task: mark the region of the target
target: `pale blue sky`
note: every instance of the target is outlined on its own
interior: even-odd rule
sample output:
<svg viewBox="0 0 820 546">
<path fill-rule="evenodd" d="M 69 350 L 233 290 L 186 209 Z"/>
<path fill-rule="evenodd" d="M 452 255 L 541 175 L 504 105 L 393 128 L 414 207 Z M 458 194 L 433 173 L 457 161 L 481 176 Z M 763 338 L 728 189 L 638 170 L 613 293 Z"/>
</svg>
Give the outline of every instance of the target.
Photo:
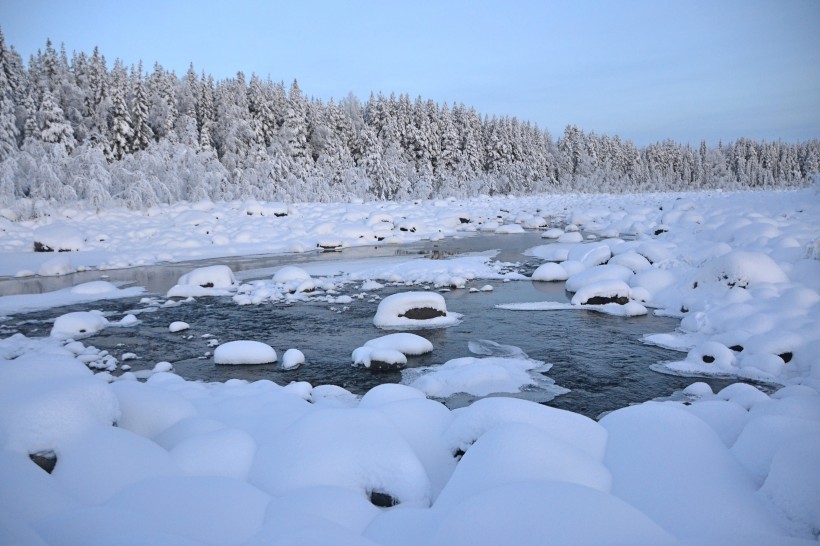
<svg viewBox="0 0 820 546">
<path fill-rule="evenodd" d="M 155 61 L 182 75 L 190 64 L 219 78 L 232 77 L 238 70 L 289 83 L 295 77 L 306 94 L 324 99 L 344 97 L 350 91 L 364 101 L 372 92 L 400 93 L 475 106 L 480 113 L 516 116 L 538 124 L 558 138 L 567 124 L 575 124 L 585 130 L 621 136 L 642 145 L 667 138 L 697 144 L 703 137 L 711 144 L 741 138 L 794 141 L 820 137 L 820 0 L 774 0 L 466 1 L 312 0 L 268 1 L 0 0 L 0 26 L 8 43 L 25 57 L 43 48 L 47 37 L 69 51 L 91 51 L 96 44 L 111 64 L 119 56 L 128 66 L 142 59 L 149 70 Z"/>
</svg>

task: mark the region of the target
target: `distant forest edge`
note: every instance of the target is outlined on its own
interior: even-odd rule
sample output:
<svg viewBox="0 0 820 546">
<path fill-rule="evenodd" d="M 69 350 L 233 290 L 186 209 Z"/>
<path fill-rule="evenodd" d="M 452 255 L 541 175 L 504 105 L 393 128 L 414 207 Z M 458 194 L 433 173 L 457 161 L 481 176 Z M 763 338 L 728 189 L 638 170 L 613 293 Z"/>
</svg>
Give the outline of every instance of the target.
<svg viewBox="0 0 820 546">
<path fill-rule="evenodd" d="M 631 141 L 567 127 L 557 139 L 541 128 L 513 117 L 485 116 L 462 104 L 442 105 L 416 97 L 372 95 L 363 103 L 354 95 L 326 102 L 306 97 L 295 81 L 290 85 L 241 74 L 219 81 L 191 68 L 181 77 L 156 63 L 149 73 L 140 66 L 127 68 L 117 59 L 110 69 L 97 48 L 91 55 L 56 50 L 50 42 L 25 65 L 13 47 L 7 47 L 0 32 L 0 204 L 17 217 L 35 217 L 44 206 L 81 200 L 98 207 L 119 203 L 135 208 L 180 201 L 251 199 L 286 201 L 344 201 L 352 199 L 401 199 L 551 192 L 632 192 L 795 187 L 805 185 L 820 168 L 820 140 L 797 143 L 762 142 L 745 139 L 710 147 L 703 141 L 698 148 L 668 140 L 638 149 Z"/>
</svg>

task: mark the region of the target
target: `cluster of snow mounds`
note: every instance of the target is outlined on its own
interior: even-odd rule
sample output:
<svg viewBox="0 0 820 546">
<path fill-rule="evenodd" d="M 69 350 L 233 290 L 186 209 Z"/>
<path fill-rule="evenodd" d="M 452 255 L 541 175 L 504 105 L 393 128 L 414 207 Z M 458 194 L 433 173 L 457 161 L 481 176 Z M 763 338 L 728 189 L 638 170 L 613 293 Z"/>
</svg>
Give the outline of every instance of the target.
<svg viewBox="0 0 820 546">
<path fill-rule="evenodd" d="M 504 304 L 497 307 L 520 311 L 586 309 L 623 316 L 643 315 L 653 308 L 656 314 L 681 318 L 679 331 L 646 336 L 644 341 L 687 353 L 686 358 L 654 365 L 656 371 L 678 375 L 735 377 L 785 385 L 820 377 L 816 356 L 820 343 L 820 265 L 813 252 L 820 214 L 820 202 L 816 187 L 802 192 L 768 192 L 764 195 L 693 195 L 661 200 L 657 206 L 570 208 L 565 217 L 572 227 L 547 229 L 542 236 L 555 242 L 530 249 L 526 253 L 545 261 L 530 276 L 536 282 L 563 282 L 570 295 L 570 303 L 556 301 Z M 580 229 L 597 240 L 590 242 L 576 236 Z"/>
<path fill-rule="evenodd" d="M 650 266 L 647 259 L 632 251 L 625 252 L 619 261 L 612 248 L 626 243 L 619 239 L 611 239 L 601 242 L 583 243 L 583 238 L 569 243 L 557 236 L 559 242 L 530 249 L 527 253 L 548 261 L 539 266 L 532 274 L 531 279 L 537 282 L 548 282 L 565 281 L 565 289 L 573 294 L 569 305 L 556 302 L 543 302 L 516 304 L 501 304 L 499 308 L 518 310 L 541 310 L 586 309 L 621 316 L 634 316 L 646 314 L 647 310 L 643 303 L 645 293 L 634 289 L 628 284 L 638 271 Z M 545 238 L 556 238 L 557 230 L 553 228 L 544 233 Z M 567 234 L 580 234 L 576 231 L 571 231 Z"/>
<path fill-rule="evenodd" d="M 577 303 L 537 302 L 507 309 L 589 309 L 631 315 L 647 309 L 681 319 L 679 331 L 646 337 L 646 341 L 683 351 L 686 357 L 654 367 L 668 373 L 741 377 L 788 385 L 774 392 L 738 382 L 717 392 L 699 382 L 670 398 L 617 409 L 598 421 L 530 401 L 495 395 L 454 410 L 427 396 L 524 390 L 535 384 L 541 365 L 516 348 L 482 340 L 469 346 L 476 356 L 402 375 L 407 385 L 383 384 L 359 397 L 339 386 L 232 379 L 223 383 L 188 382 L 162 361 L 139 382 L 135 373 L 93 373 L 88 367 L 111 356 L 75 340 L 98 328 L 136 323 L 132 315 L 116 323 L 94 313 L 58 317 L 51 336 L 35 339 L 16 334 L 0 340 L 0 530 L 4 542 L 15 544 L 265 544 L 269 543 L 370 544 L 542 544 L 546 542 L 600 544 L 814 544 L 820 534 L 820 332 L 820 265 L 816 252 L 820 201 L 817 187 L 801 191 L 695 195 L 486 197 L 467 202 L 288 205 L 288 216 L 278 217 L 247 203 L 180 205 L 137 214 L 74 215 L 85 233 L 112 233 L 104 242 L 90 236 L 83 251 L 59 256 L 36 255 L 30 248 L 35 225 L 16 228 L 0 239 L 0 274 L 36 271 L 67 272 L 81 266 L 124 267 L 138 263 L 233 254 L 313 250 L 325 238 L 345 246 L 435 239 L 463 232 L 515 232 L 509 225 L 543 226 L 539 218 L 559 217 L 566 227 L 543 233 L 554 242 L 529 251 L 551 265 L 537 276 L 569 284 Z M 382 272 L 363 266 L 345 274 L 371 291 L 379 281 L 461 286 L 473 278 L 512 278 L 480 256 L 454 260 L 406 261 Z M 373 323 L 396 329 L 443 326 L 458 320 L 436 292 L 405 292 L 381 301 Z M 180 279 L 178 297 L 219 294 L 256 300 L 305 296 L 272 279 L 240 285 L 224 266 L 194 271 Z M 268 359 L 274 349 L 241 342 L 222 351 L 231 362 Z M 366 351 L 419 352 L 420 341 L 405 335 L 372 341 Z M 330 281 L 314 280 L 320 292 L 337 302 Z M 76 297 L 97 297 L 104 286 L 81 287 Z M 303 360 L 290 350 L 284 368 Z"/>
<path fill-rule="evenodd" d="M 354 366 L 360 365 L 375 371 L 394 370 L 404 368 L 407 363 L 407 356 L 416 356 L 433 351 L 433 344 L 425 338 L 411 333 L 394 333 L 367 341 L 364 346 L 353 351 L 352 356 Z"/>
<path fill-rule="evenodd" d="M 647 403 L 614 411 L 599 421 L 529 401 L 495 396 L 452 411 L 411 386 L 384 383 L 358 398 L 339 387 L 315 387 L 303 382 L 281 386 L 269 381 L 190 382 L 170 372 L 157 372 L 145 381 L 96 377 L 53 338 L 34 340 L 18 336 L 0 341 L 0 524 L 9 543 L 160 543 L 164 544 L 361 543 L 393 544 L 486 543 L 542 544 L 546 536 L 567 543 L 677 544 L 724 543 L 790 544 L 815 539 L 820 531 L 820 474 L 815 460 L 820 444 L 820 394 L 811 386 L 788 386 L 769 396 L 751 385 L 735 384 L 715 393 L 703 383 L 687 387 L 679 400 Z M 521 350 L 484 341 L 472 347 L 479 354 L 518 355 Z M 374 342 L 419 349 L 409 337 Z M 43 453 L 52 458 L 53 467 L 36 467 Z"/>
<path fill-rule="evenodd" d="M 385 329 L 408 329 L 449 327 L 459 322 L 461 315 L 457 313 L 447 312 L 445 300 L 441 294 L 434 292 L 420 292 L 414 291 L 394 294 L 385 298 L 380 302 L 373 320 L 374 326 Z"/>
</svg>

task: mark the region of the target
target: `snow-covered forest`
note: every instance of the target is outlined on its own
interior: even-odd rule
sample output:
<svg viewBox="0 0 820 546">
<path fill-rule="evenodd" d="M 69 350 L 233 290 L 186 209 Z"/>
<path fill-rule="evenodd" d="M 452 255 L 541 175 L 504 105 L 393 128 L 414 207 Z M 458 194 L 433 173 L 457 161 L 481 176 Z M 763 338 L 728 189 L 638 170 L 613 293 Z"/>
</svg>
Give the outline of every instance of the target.
<svg viewBox="0 0 820 546">
<path fill-rule="evenodd" d="M 49 43 L 26 63 L 0 36 L 0 206 L 10 207 L 16 217 L 37 217 L 48 204 L 80 200 L 97 207 L 115 203 L 135 208 L 184 200 L 252 198 L 285 201 L 338 201 L 354 199 L 397 199 L 547 192 L 625 192 L 671 190 L 769 188 L 805 185 L 820 168 L 820 140 L 794 143 L 741 140 L 712 147 L 703 142 L 697 147 L 666 140 L 641 148 L 616 136 L 599 135 L 568 125 L 557 139 L 544 129 L 512 117 L 483 115 L 465 104 L 440 104 L 420 97 L 372 95 L 364 102 L 352 95 L 326 102 L 307 96 L 295 81 L 290 85 L 240 73 L 233 78 L 218 81 L 193 67 L 180 76 L 156 63 L 150 71 L 141 65 L 128 67 L 116 59 L 111 67 L 101 52 L 68 54 Z"/>
</svg>

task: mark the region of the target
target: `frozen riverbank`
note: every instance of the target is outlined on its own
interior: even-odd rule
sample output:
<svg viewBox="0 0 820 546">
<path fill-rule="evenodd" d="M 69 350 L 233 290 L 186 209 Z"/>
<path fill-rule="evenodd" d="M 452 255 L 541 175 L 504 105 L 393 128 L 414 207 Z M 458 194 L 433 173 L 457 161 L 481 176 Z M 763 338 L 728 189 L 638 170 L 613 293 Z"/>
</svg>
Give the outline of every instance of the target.
<svg viewBox="0 0 820 546">
<path fill-rule="evenodd" d="M 364 237 L 339 239 L 345 225 L 367 226 L 386 243 L 407 237 L 436 239 L 469 230 L 504 233 L 535 227 L 557 242 L 533 246 L 527 254 L 559 276 L 554 285 L 573 289 L 572 298 L 543 296 L 540 301 L 502 301 L 497 311 L 525 330 L 535 314 L 605 312 L 618 321 L 640 320 L 639 309 L 681 319 L 679 329 L 648 340 L 681 351 L 680 358 L 657 364 L 665 372 L 695 376 L 745 377 L 789 385 L 771 395 L 739 383 L 716 392 L 699 382 L 687 388 L 685 400 L 647 403 L 614 411 L 598 422 L 577 414 L 497 395 L 453 411 L 408 385 L 381 385 L 358 397 L 338 386 L 234 380 L 217 383 L 188 382 L 161 365 L 145 382 L 92 373 L 87 366 L 123 366 L 87 349 L 95 338 L 70 341 L 70 328 L 128 329 L 140 315 L 68 317 L 53 335 L 0 339 L 0 410 L 2 530 L 13 542 L 106 544 L 128 537 L 137 542 L 231 544 L 294 541 L 401 544 L 452 543 L 590 543 L 728 543 L 784 544 L 816 539 L 820 528 L 820 482 L 815 463 L 820 444 L 820 305 L 817 244 L 820 204 L 816 188 L 795 192 L 699 195 L 543 197 L 451 203 L 306 206 L 297 224 L 276 224 L 289 217 L 213 216 L 231 206 L 207 205 L 212 224 L 225 227 L 230 251 L 260 253 L 298 239 L 306 250 L 321 242 L 352 246 Z M 271 277 L 181 284 L 162 299 L 183 308 L 188 294 L 201 302 L 210 289 L 226 302 L 263 313 L 285 304 L 296 310 L 305 298 L 320 298 L 341 311 L 356 292 L 379 295 L 384 286 L 441 289 L 481 299 L 484 285 L 521 275 L 485 256 L 451 260 L 413 260 L 372 267 L 358 263 L 339 269 L 327 264 L 311 271 L 313 292 L 303 292 Z M 160 216 L 107 217 L 110 226 L 120 226 L 107 249 L 83 235 L 84 251 L 46 255 L 22 250 L 37 225 L 5 224 L 3 269 L 10 274 L 39 270 L 50 259 L 57 260 L 43 272 L 156 262 L 168 253 L 175 259 L 215 256 L 213 236 L 178 224 L 170 210 Z M 514 350 L 483 344 L 462 388 L 524 358 Z M 144 240 L 118 234 L 146 222 L 156 222 L 158 232 Z M 57 457 L 50 476 L 28 460 L 30 452 Z M 74 212 L 81 235 L 99 226 L 90 217 Z M 253 231 L 255 242 L 237 243 L 240 223 Z M 429 370 L 451 385 L 453 365 Z M 314 213 L 332 225 L 319 235 Z"/>
</svg>

